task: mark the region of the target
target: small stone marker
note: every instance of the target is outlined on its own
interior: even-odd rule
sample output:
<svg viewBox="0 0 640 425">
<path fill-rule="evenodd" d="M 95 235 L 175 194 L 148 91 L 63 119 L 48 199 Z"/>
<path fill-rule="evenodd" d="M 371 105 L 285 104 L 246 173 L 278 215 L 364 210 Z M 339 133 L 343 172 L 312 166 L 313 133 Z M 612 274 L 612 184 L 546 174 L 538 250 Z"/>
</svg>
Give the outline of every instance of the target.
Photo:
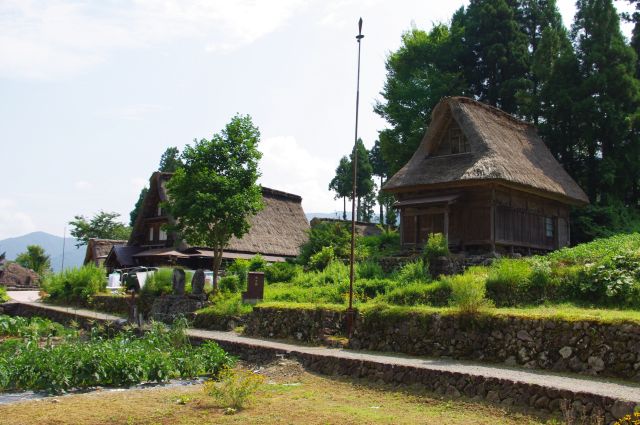
<svg viewBox="0 0 640 425">
<path fill-rule="evenodd" d="M 192 295 L 202 295 L 204 291 L 205 279 L 205 274 L 203 269 L 197 269 L 193 276 L 191 283 L 192 287 Z"/>
<path fill-rule="evenodd" d="M 175 268 L 173 271 L 173 282 L 172 280 L 173 288 L 173 295 L 185 296 L 185 272 L 181 269 Z"/>
<path fill-rule="evenodd" d="M 247 291 L 242 293 L 242 298 L 243 302 L 248 303 L 254 304 L 258 301 L 262 300 L 264 296 L 264 272 L 249 272 L 248 275 L 247 287 Z"/>
</svg>

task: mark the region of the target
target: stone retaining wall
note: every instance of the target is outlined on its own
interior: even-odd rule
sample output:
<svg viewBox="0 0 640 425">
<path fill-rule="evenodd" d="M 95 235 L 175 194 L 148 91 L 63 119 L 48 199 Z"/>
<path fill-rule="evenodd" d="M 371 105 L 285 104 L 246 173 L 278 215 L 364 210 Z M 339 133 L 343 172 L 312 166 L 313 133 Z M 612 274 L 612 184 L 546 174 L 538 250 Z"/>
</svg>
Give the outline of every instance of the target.
<svg viewBox="0 0 640 425">
<path fill-rule="evenodd" d="M 349 348 L 402 353 L 412 355 L 480 361 L 514 366 L 619 378 L 627 381 L 640 382 L 640 325 L 630 323 L 606 324 L 593 321 L 569 321 L 483 315 L 478 316 L 450 315 L 381 311 L 372 311 L 357 315 L 353 335 L 349 342 Z M 327 335 L 346 335 L 344 311 L 324 310 L 320 308 L 287 308 L 257 307 L 246 319 L 245 334 L 267 338 L 290 339 L 313 343 L 324 342 Z"/>
<path fill-rule="evenodd" d="M 427 390 L 451 398 L 466 397 L 476 400 L 483 400 L 506 407 L 518 406 L 559 415 L 563 414 L 563 406 L 579 414 L 586 414 L 587 418 L 599 416 L 604 418 L 606 424 L 612 424 L 615 420 L 633 412 L 635 407 L 634 403 L 578 391 L 558 390 L 528 383 L 479 375 L 471 377 L 467 374 L 409 366 L 389 364 L 360 359 L 348 358 L 338 359 L 330 354 L 313 354 L 274 349 L 261 346 L 229 341 L 216 341 L 223 349 L 238 356 L 244 360 L 252 362 L 263 362 L 285 357 L 300 361 L 308 370 L 326 375 L 343 376 L 390 384 L 419 385 Z M 194 344 L 204 341 L 191 337 Z"/>
<path fill-rule="evenodd" d="M 345 312 L 318 308 L 280 308 L 256 306 L 251 314 L 247 316 L 246 325 L 244 333 L 248 335 L 271 338 L 286 339 L 291 338 L 306 342 L 322 342 L 326 336 L 345 334 Z"/>
<path fill-rule="evenodd" d="M 384 311 L 372 311 L 358 317 L 350 347 L 356 349 L 397 352 L 413 355 L 454 358 L 490 362 L 535 369 L 543 369 L 592 375 L 610 376 L 640 383 L 640 324 L 605 324 L 593 321 L 579 321 L 573 322 L 550 319 L 536 319 L 496 316 L 474 316 L 426 314 L 415 313 L 391 314 Z"/>
</svg>

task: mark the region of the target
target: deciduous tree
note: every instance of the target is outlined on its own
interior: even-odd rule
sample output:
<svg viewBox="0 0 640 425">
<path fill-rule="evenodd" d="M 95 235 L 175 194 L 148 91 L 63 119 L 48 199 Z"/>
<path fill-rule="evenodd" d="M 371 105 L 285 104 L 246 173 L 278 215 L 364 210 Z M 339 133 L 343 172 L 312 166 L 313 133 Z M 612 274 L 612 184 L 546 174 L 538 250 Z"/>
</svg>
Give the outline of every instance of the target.
<svg viewBox="0 0 640 425">
<path fill-rule="evenodd" d="M 262 208 L 262 198 L 260 186 L 256 183 L 259 176 L 258 162 L 261 157 L 258 147 L 260 132 L 249 116 L 235 115 L 220 133 L 216 134 L 209 140 L 203 139 L 185 147 L 182 156 L 184 165 L 178 169 L 167 184 L 169 200 L 165 203 L 175 221 L 173 228 L 181 238 L 191 245 L 212 248 L 213 254 L 212 268 L 214 276 L 214 289 L 217 290 L 218 273 L 222 259 L 223 252 L 232 237 L 241 238 L 250 228 L 249 218 Z"/>
<path fill-rule="evenodd" d="M 120 217 L 119 213 L 100 211 L 90 219 L 80 215 L 75 216 L 73 220 L 69 222 L 71 229 L 70 234 L 78 240 L 77 247 L 87 244 L 90 238 L 109 239 L 126 240 L 130 237 L 131 228 L 116 220 Z"/>
</svg>

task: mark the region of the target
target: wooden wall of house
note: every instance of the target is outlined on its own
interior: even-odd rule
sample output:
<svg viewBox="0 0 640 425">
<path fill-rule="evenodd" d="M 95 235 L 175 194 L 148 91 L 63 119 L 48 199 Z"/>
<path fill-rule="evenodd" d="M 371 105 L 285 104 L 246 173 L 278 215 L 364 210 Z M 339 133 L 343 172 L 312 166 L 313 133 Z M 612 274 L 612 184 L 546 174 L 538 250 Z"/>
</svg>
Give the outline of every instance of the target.
<svg viewBox="0 0 640 425">
<path fill-rule="evenodd" d="M 401 202 L 412 199 L 450 195 L 459 195 L 451 205 L 406 206 L 401 209 L 401 230 L 402 242 L 405 248 L 419 247 L 425 242 L 428 232 L 444 232 L 444 212 L 448 210 L 448 237 L 450 246 L 464 249 L 470 246 L 486 246 L 497 245 L 509 248 L 516 247 L 550 250 L 569 245 L 570 240 L 569 227 L 569 206 L 560 202 L 547 199 L 521 191 L 500 186 L 485 185 L 465 188 L 411 192 L 396 195 Z"/>
</svg>

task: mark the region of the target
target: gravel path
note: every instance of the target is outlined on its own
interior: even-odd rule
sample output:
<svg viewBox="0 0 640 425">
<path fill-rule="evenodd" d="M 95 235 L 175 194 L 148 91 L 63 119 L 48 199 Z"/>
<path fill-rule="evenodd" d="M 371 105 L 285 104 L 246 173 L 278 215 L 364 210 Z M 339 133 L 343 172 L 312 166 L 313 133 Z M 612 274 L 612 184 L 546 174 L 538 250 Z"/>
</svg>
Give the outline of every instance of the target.
<svg viewBox="0 0 640 425">
<path fill-rule="evenodd" d="M 385 354 L 343 349 L 304 346 L 236 335 L 234 332 L 213 331 L 197 329 L 188 329 L 187 334 L 194 337 L 257 347 L 289 353 L 307 354 L 333 358 L 337 361 L 342 358 L 370 361 L 378 363 L 398 365 L 433 370 L 466 374 L 472 376 L 481 376 L 520 382 L 560 390 L 587 393 L 636 403 L 640 403 L 640 386 L 629 383 L 599 377 L 589 378 L 570 376 L 539 371 L 532 371 L 505 367 L 498 365 L 451 360 L 431 359 L 392 354 Z M 80 309 L 73 309 L 44 305 L 40 303 L 25 303 L 49 309 L 67 312 L 71 311 L 75 314 L 101 320 L 121 320 L 121 317 Z"/>
<path fill-rule="evenodd" d="M 10 299 L 20 302 L 34 302 L 39 300 L 40 296 L 38 291 L 8 291 L 7 293 Z"/>
</svg>

